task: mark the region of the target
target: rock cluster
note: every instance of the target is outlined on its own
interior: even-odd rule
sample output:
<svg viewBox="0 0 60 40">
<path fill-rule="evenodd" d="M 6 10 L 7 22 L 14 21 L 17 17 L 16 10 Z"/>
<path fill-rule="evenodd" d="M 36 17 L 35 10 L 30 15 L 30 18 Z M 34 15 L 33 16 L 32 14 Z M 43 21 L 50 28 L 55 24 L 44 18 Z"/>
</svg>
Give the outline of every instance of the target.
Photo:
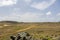
<svg viewBox="0 0 60 40">
<path fill-rule="evenodd" d="M 22 33 L 18 33 L 17 36 L 10 36 L 10 39 L 13 40 L 33 40 L 32 36 L 28 33 L 26 32 L 20 32 Z"/>
</svg>

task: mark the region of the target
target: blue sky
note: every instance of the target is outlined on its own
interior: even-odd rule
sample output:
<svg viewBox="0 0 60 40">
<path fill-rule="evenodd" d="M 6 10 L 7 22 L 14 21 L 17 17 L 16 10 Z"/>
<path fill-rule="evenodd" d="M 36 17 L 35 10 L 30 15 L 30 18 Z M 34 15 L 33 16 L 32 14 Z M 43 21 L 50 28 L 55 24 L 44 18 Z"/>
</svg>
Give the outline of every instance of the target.
<svg viewBox="0 0 60 40">
<path fill-rule="evenodd" d="M 0 21 L 4 20 L 8 20 L 11 21 L 9 20 L 13 21 L 26 22 L 56 22 L 60 21 L 60 0 L 0 0 Z"/>
</svg>

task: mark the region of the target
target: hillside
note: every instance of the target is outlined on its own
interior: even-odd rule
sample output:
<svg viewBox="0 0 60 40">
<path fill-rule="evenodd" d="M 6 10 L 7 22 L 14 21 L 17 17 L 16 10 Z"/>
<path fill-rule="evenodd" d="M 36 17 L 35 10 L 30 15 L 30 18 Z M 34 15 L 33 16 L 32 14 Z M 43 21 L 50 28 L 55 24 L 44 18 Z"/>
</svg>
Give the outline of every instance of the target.
<svg viewBox="0 0 60 40">
<path fill-rule="evenodd" d="M 31 34 L 34 38 L 40 39 L 42 37 L 46 37 L 47 36 L 49 37 L 54 36 L 52 37 L 53 39 L 56 35 L 59 36 L 60 34 L 60 23 L 56 22 L 42 22 L 44 23 L 37 22 L 33 23 L 33 22 L 28 23 L 30 22 L 26 23 L 22 22 L 8 21 L 1 21 L 0 24 L 0 40 L 9 40 L 10 38 L 9 39 L 10 35 L 15 35 L 20 32 L 27 32 Z"/>
</svg>

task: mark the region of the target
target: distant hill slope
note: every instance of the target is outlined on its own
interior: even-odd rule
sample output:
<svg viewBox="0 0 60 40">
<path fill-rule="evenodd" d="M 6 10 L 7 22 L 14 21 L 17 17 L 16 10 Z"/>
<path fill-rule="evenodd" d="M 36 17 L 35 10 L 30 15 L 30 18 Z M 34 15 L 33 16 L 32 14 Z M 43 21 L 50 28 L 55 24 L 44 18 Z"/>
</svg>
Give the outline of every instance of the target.
<svg viewBox="0 0 60 40">
<path fill-rule="evenodd" d="M 18 23 L 20 22 L 14 21 L 0 21 L 0 23 Z"/>
</svg>

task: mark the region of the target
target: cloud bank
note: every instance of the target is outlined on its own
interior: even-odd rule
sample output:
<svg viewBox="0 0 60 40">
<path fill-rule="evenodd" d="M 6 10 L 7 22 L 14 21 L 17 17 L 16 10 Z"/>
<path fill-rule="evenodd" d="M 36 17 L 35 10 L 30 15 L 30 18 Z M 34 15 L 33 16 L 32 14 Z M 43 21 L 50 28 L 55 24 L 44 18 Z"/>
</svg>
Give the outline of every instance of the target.
<svg viewBox="0 0 60 40">
<path fill-rule="evenodd" d="M 36 2 L 32 3 L 31 7 L 38 9 L 43 10 L 54 4 L 56 0 L 50 0 L 50 2 L 45 1 L 37 3 Z"/>
<path fill-rule="evenodd" d="M 51 15 L 52 14 L 49 10 L 48 12 L 44 14 L 45 13 L 37 13 L 39 14 L 30 12 L 22 13 L 11 13 L 10 15 L 6 16 L 0 16 L 0 19 L 3 20 L 11 20 L 24 22 L 36 22 L 41 21 L 39 22 L 43 21 L 47 21 L 53 19 L 52 17 L 45 17 Z M 44 17 L 44 15 L 45 15 L 45 16 Z"/>
<path fill-rule="evenodd" d="M 17 0 L 0 0 L 0 6 L 6 6 L 16 4 Z"/>
</svg>

